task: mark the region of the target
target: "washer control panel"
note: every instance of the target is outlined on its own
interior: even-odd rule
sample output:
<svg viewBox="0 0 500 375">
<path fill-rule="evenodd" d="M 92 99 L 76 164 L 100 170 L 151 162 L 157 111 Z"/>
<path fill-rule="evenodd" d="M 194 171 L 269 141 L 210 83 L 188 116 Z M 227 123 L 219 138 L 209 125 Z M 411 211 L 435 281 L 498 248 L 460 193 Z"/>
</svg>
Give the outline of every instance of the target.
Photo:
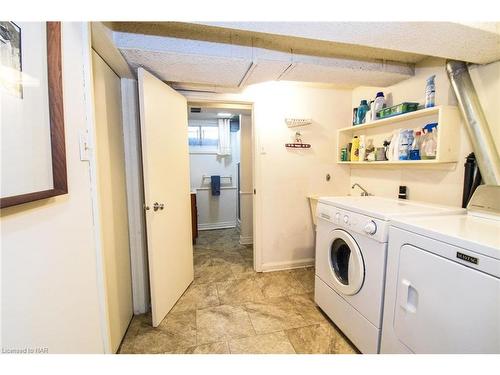
<svg viewBox="0 0 500 375">
<path fill-rule="evenodd" d="M 322 220 L 333 224 L 337 227 L 345 229 L 349 231 L 358 233 L 371 238 L 379 242 L 387 242 L 388 234 L 388 222 L 386 221 L 349 211 L 325 204 L 319 202 L 317 209 L 318 225 L 321 225 Z"/>
</svg>

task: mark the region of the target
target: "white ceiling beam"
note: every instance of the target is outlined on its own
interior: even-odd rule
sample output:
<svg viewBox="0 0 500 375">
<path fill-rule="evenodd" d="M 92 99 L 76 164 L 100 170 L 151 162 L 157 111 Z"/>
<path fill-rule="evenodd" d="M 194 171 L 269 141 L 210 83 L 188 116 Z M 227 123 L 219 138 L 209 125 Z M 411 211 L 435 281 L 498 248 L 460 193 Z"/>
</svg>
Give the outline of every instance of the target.
<svg viewBox="0 0 500 375">
<path fill-rule="evenodd" d="M 388 52 L 395 51 L 459 60 L 481 64 L 489 63 L 500 59 L 500 28 L 498 22 L 474 23 L 442 22 L 201 22 L 197 24 L 209 27 L 217 27 L 240 32 L 250 32 L 309 39 L 310 40 L 336 43 L 380 49 L 384 49 Z"/>
</svg>

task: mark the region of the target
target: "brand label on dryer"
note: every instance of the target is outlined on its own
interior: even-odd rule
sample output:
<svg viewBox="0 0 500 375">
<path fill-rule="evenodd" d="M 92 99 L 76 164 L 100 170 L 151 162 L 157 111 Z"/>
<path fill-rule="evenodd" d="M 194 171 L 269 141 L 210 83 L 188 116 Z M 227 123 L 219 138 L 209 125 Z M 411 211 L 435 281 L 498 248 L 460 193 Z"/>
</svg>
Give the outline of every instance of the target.
<svg viewBox="0 0 500 375">
<path fill-rule="evenodd" d="M 463 260 L 477 265 L 478 263 L 478 258 L 467 255 L 460 252 L 457 252 L 456 255 L 457 258 Z"/>
</svg>

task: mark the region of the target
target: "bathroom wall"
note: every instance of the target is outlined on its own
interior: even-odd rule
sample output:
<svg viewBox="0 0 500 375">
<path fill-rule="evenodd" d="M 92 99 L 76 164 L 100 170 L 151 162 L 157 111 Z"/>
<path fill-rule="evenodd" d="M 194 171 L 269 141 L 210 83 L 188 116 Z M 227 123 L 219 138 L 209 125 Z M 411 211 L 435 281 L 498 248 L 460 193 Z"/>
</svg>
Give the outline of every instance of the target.
<svg viewBox="0 0 500 375">
<path fill-rule="evenodd" d="M 190 168 L 191 190 L 196 192 L 197 197 L 198 219 L 198 226 L 199 230 L 210 229 L 227 228 L 236 226 L 237 205 L 237 168 L 236 164 L 239 159 L 239 134 L 236 132 L 231 132 L 231 144 L 232 152 L 230 156 L 218 156 L 215 152 L 195 153 L 195 148 L 190 148 Z M 226 179 L 221 179 L 221 196 L 211 196 L 210 179 L 203 180 L 203 175 L 211 176 L 209 175 L 232 176 L 232 181 L 230 182 Z"/>
<path fill-rule="evenodd" d="M 2 349 L 47 348 L 50 353 L 104 353 L 100 308 L 100 279 L 97 273 L 99 258 L 96 252 L 92 214 L 91 187 L 88 162 L 80 161 L 79 146 L 79 134 L 86 129 L 90 105 L 85 94 L 91 84 L 90 77 L 84 75 L 85 66 L 89 68 L 89 39 L 86 23 L 62 23 L 62 49 L 66 154 L 69 194 L 7 208 L 1 210 L 1 306 L 1 341 Z"/>
</svg>

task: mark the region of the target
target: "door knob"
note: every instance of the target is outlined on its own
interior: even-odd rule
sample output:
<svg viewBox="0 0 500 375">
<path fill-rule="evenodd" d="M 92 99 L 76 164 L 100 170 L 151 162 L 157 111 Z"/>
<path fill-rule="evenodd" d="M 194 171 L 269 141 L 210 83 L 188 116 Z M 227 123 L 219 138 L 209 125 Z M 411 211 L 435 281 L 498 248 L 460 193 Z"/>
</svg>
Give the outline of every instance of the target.
<svg viewBox="0 0 500 375">
<path fill-rule="evenodd" d="M 163 210 L 164 208 L 164 204 L 162 203 L 155 202 L 153 205 L 153 209 L 154 211 Z"/>
</svg>

